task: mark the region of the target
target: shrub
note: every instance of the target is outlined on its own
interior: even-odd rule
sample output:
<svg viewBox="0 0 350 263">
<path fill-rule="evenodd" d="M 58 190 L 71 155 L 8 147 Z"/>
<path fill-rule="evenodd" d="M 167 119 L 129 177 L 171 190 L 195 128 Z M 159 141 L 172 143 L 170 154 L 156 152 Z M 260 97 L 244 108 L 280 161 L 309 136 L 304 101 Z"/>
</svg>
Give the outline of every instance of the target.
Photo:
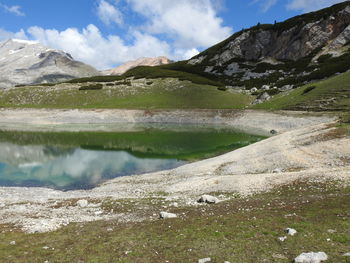
<svg viewBox="0 0 350 263">
<path fill-rule="evenodd" d="M 308 93 L 316 88 L 316 86 L 310 86 L 306 88 L 305 88 L 302 94 L 303 95 Z"/>
<path fill-rule="evenodd" d="M 100 90 L 104 87 L 103 86 L 102 84 L 94 84 L 90 85 L 82 86 L 78 89 L 81 90 Z"/>
</svg>

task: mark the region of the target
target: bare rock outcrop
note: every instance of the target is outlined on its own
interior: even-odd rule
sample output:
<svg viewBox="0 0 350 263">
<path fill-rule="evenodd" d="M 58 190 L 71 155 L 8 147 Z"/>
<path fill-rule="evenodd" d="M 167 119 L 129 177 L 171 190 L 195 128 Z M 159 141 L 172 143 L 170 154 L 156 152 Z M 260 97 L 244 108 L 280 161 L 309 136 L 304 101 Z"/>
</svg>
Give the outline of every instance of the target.
<svg viewBox="0 0 350 263">
<path fill-rule="evenodd" d="M 140 58 L 136 60 L 127 62 L 124 64 L 113 69 L 103 71 L 103 74 L 108 75 L 121 75 L 123 74 L 129 70 L 138 66 L 156 66 L 169 64 L 173 62 L 166 57 L 162 56 L 158 57 L 152 58 Z"/>
</svg>

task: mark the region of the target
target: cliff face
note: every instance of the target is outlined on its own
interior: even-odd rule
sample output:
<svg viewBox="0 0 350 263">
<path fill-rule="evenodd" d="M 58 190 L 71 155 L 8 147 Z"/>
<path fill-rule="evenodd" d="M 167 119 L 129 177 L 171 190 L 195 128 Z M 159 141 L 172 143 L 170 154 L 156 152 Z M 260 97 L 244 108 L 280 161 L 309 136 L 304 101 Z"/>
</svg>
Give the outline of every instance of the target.
<svg viewBox="0 0 350 263">
<path fill-rule="evenodd" d="M 128 71 L 129 70 L 138 66 L 156 66 L 169 64 L 173 62 L 166 57 L 162 56 L 161 57 L 149 58 L 141 58 L 134 61 L 129 61 L 124 64 L 113 69 L 104 71 L 103 73 L 107 75 L 121 75 Z"/>
<path fill-rule="evenodd" d="M 11 39 L 0 43 L 0 88 L 10 88 L 20 84 L 26 84 L 47 83 L 67 80 L 73 78 L 93 76 L 99 75 L 99 72 L 92 67 L 83 63 L 74 60 L 69 54 L 59 50 L 50 49 L 38 43 L 29 41 L 17 40 Z"/>
<path fill-rule="evenodd" d="M 287 78 L 292 74 L 296 77 L 311 74 L 311 72 L 322 68 L 322 63 L 337 58 L 344 59 L 344 54 L 347 54 L 350 41 L 350 2 L 346 2 L 315 12 L 292 18 L 283 22 L 272 25 L 258 25 L 252 28 L 238 32 L 228 39 L 205 51 L 188 61 L 187 63 L 205 72 L 219 77 L 229 83 L 241 85 L 247 84 L 242 82 L 258 78 L 262 80 L 270 75 L 270 80 L 266 80 L 265 84 L 270 84 L 280 86 L 277 81 Z M 322 56 L 321 62 L 317 60 Z"/>
</svg>

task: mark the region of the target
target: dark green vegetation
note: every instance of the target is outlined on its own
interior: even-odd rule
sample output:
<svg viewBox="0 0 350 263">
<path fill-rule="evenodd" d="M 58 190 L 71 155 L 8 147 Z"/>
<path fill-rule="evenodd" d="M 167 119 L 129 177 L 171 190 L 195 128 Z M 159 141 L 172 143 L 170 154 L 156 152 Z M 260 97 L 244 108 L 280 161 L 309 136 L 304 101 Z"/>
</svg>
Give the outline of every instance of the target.
<svg viewBox="0 0 350 263">
<path fill-rule="evenodd" d="M 157 158 L 187 160 L 195 160 L 207 158 L 233 150 L 245 146 L 263 139 L 264 137 L 247 134 L 227 129 L 198 128 L 194 127 L 185 127 L 179 131 L 169 130 L 147 129 L 145 131 L 131 132 L 27 132 L 10 132 L 0 131 L 0 142 L 10 142 L 19 145 L 48 145 L 63 146 L 68 148 L 75 147 L 79 147 L 84 149 L 97 150 L 126 151 L 137 157 L 148 158 Z"/>
<path fill-rule="evenodd" d="M 299 110 L 322 111 L 335 111 L 350 112 L 350 71 L 343 74 L 333 77 L 329 79 L 307 85 L 299 88 L 287 93 L 280 94 L 271 99 L 271 100 L 259 105 L 254 106 L 254 108 L 259 109 L 282 110 L 280 109 L 289 110 Z"/>
<path fill-rule="evenodd" d="M 205 85 L 201 85 L 186 81 L 179 81 L 175 79 L 155 79 L 150 85 L 150 81 L 136 80 L 132 82 L 125 80 L 104 84 L 103 89 L 97 90 L 79 90 L 80 84 L 62 84 L 52 87 L 24 87 L 11 89 L 6 91 L 0 89 L 0 107 L 39 108 L 114 108 L 137 109 L 239 109 L 243 108 L 251 102 L 251 97 L 247 95 L 243 94 L 225 92 L 218 90 L 216 86 Z"/>
<path fill-rule="evenodd" d="M 104 87 L 103 86 L 102 84 L 92 84 L 94 85 L 90 85 L 82 86 L 78 89 L 80 90 L 100 90 Z"/>
<path fill-rule="evenodd" d="M 52 233 L 36 234 L 24 234 L 18 231 L 14 231 L 12 226 L 1 225 L 0 242 L 0 261 L 9 263 L 24 262 L 43 262 L 47 259 L 51 262 L 118 262 L 122 263 L 173 262 L 197 262 L 199 258 L 211 257 L 213 262 L 222 262 L 226 260 L 232 263 L 253 262 L 290 262 L 302 252 L 323 251 L 329 255 L 329 262 L 347 262 L 342 254 L 349 252 L 350 234 L 350 188 L 332 184 L 296 182 L 267 193 L 254 195 L 248 198 L 237 198 L 211 206 L 171 209 L 178 214 L 185 213 L 176 219 L 139 223 L 118 223 L 114 221 L 105 221 L 82 224 L 72 224 Z M 149 209 L 141 210 L 147 216 L 157 213 L 164 202 L 164 197 L 158 199 L 128 200 L 112 201 L 103 206 L 107 209 L 115 208 L 115 212 L 126 212 L 139 204 Z M 276 239 L 284 234 L 283 229 L 287 227 L 295 228 L 298 232 L 294 237 L 289 236 L 286 241 L 281 242 Z M 8 244 L 14 240 L 16 245 Z M 110 227 L 114 231 L 107 231 Z"/>
</svg>

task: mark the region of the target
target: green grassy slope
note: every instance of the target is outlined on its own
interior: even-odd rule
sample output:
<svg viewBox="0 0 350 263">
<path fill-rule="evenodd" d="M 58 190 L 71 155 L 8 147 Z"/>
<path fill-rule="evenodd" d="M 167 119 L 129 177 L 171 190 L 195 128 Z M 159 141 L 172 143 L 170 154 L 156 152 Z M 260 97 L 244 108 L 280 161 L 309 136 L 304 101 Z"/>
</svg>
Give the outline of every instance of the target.
<svg viewBox="0 0 350 263">
<path fill-rule="evenodd" d="M 342 254 L 349 252 L 350 232 L 350 198 L 349 194 L 350 188 L 321 184 L 300 182 L 265 194 L 258 194 L 248 198 L 236 198 L 215 205 L 183 208 L 172 208 L 171 212 L 177 213 L 181 218 L 139 223 L 119 223 L 114 220 L 72 224 L 52 233 L 25 234 L 14 230 L 12 226 L 0 225 L 0 262 L 43 262 L 47 260 L 51 262 L 94 262 L 105 263 L 110 262 L 129 263 L 170 262 L 174 263 L 195 262 L 202 258 L 211 257 L 213 263 L 228 261 L 232 263 L 265 262 L 290 262 L 302 252 L 325 251 L 329 257 L 329 262 L 349 262 Z M 146 217 L 159 213 L 161 207 L 171 202 L 162 197 L 139 200 L 111 200 L 102 204 L 106 212 L 127 213 L 131 210 Z M 298 232 L 295 236 L 290 236 L 283 242 L 278 241 L 278 237 L 284 236 L 285 227 L 295 228 Z M 16 245 L 10 245 L 10 241 L 16 241 Z M 72 200 L 71 205 L 75 205 L 76 200 Z"/>
<path fill-rule="evenodd" d="M 299 110 L 322 111 L 339 111 L 350 112 L 350 71 L 347 72 L 339 75 L 322 81 L 306 85 L 290 92 L 277 95 L 265 103 L 253 106 L 253 108 L 258 109 L 281 110 Z"/>
<path fill-rule="evenodd" d="M 158 79 L 145 81 L 141 80 L 132 83 L 123 81 L 120 83 L 104 83 L 103 89 L 95 90 L 79 90 L 82 86 L 86 86 L 86 83 L 76 84 L 67 83 L 54 86 L 34 86 L 20 87 L 4 91 L 0 91 L 0 107 L 42 108 L 113 108 L 136 109 L 192 109 L 196 108 L 201 109 L 238 109 L 243 108 L 250 103 L 251 97 L 243 94 L 219 91 L 216 86 L 195 84 L 188 81 L 179 81 L 175 79 Z"/>
</svg>

